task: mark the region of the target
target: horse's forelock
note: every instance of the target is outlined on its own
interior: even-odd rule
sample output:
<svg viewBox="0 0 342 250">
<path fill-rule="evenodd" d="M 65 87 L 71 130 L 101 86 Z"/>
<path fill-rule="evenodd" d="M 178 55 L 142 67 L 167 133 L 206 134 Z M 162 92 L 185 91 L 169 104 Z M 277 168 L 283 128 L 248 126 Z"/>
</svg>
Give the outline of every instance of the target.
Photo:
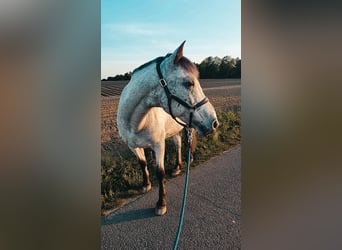
<svg viewBox="0 0 342 250">
<path fill-rule="evenodd" d="M 190 74 L 194 75 L 198 80 L 199 77 L 199 72 L 195 64 L 193 63 L 187 58 L 183 56 L 177 63 L 179 65 L 187 72 Z M 133 70 L 133 74 L 150 65 L 156 62 L 157 62 L 165 57 L 158 57 L 144 64 Z M 168 54 L 165 56 L 168 57 L 172 54 Z"/>
<path fill-rule="evenodd" d="M 197 79 L 199 77 L 199 73 L 197 68 L 195 64 L 191 62 L 188 58 L 184 57 L 182 57 L 178 62 L 178 63 L 183 69 L 189 73 L 194 75 Z"/>
</svg>

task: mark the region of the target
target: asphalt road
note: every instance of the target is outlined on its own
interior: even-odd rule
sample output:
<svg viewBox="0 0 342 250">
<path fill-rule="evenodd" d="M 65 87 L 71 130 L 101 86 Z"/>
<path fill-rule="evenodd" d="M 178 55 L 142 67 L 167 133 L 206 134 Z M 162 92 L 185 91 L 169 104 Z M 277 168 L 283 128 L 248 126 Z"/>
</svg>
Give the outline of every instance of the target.
<svg viewBox="0 0 342 250">
<path fill-rule="evenodd" d="M 183 227 L 178 249 L 241 249 L 240 222 L 241 164 L 241 147 L 237 146 L 232 149 L 190 170 L 188 194 Z M 170 180 L 166 184 L 168 208 L 167 214 L 163 216 L 154 216 L 154 209 L 158 197 L 158 192 L 157 188 L 119 209 L 102 220 L 101 229 L 101 235 L 102 249 L 172 249 L 177 230 L 184 185 L 184 175 Z"/>
</svg>

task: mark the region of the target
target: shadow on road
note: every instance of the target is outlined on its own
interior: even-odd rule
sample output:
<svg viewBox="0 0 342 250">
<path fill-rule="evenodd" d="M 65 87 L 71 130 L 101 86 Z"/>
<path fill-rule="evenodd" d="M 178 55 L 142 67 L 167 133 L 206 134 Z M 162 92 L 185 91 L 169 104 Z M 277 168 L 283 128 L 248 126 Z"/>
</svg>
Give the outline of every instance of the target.
<svg viewBox="0 0 342 250">
<path fill-rule="evenodd" d="M 102 218 L 101 221 L 101 225 L 105 225 L 116 224 L 124 222 L 126 222 L 144 219 L 155 217 L 155 208 L 146 208 L 148 209 L 143 209 L 133 210 L 121 213 L 115 214 L 112 215 L 106 218 Z"/>
</svg>

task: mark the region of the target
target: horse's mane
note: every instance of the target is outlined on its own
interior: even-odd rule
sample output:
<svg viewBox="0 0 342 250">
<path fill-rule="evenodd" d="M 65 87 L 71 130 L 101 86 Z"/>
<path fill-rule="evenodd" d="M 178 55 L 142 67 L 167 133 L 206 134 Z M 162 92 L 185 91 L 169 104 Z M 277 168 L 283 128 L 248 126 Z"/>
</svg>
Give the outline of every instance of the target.
<svg viewBox="0 0 342 250">
<path fill-rule="evenodd" d="M 161 57 L 158 57 L 152 60 L 145 63 L 137 68 L 133 70 L 133 74 L 138 71 L 150 65 L 151 64 L 152 64 L 161 60 L 165 57 L 163 56 L 159 56 Z M 165 56 L 166 57 L 167 57 L 171 55 L 171 53 L 170 53 Z"/>
<path fill-rule="evenodd" d="M 197 78 L 199 77 L 199 73 L 197 68 L 195 64 L 193 63 L 187 58 L 183 56 L 178 62 L 178 63 L 183 69 L 192 74 Z M 135 69 L 134 69 L 132 74 L 146 67 L 163 59 L 171 55 L 171 53 L 170 53 L 165 56 L 166 57 L 162 56 L 158 57 L 152 60 L 147 62 Z"/>
</svg>

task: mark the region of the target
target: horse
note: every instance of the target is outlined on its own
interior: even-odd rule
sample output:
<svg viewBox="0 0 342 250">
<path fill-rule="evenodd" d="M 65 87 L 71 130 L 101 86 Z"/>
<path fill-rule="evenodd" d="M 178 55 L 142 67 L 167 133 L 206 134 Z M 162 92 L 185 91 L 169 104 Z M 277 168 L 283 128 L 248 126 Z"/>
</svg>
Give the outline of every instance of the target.
<svg viewBox="0 0 342 250">
<path fill-rule="evenodd" d="M 151 148 L 155 154 L 157 167 L 156 172 L 159 185 L 159 198 L 156 204 L 155 215 L 163 215 L 167 212 L 166 203 L 165 170 L 164 165 L 165 143 L 166 138 L 173 137 L 177 152 L 177 164 L 173 171 L 173 176 L 178 175 L 181 171 L 181 132 L 184 127 L 190 127 L 196 130 L 198 135 L 203 136 L 213 133 L 219 125 L 214 107 L 212 105 L 204 94 L 199 82 L 199 73 L 196 66 L 187 58 L 183 56 L 184 41 L 174 52 L 157 58 L 148 62 L 137 68 L 133 72 L 130 80 L 123 90 L 121 94 L 118 107 L 117 118 L 118 130 L 121 137 L 138 159 L 143 175 L 143 183 L 142 192 L 148 192 L 152 188 L 144 152 L 144 148 Z"/>
</svg>

